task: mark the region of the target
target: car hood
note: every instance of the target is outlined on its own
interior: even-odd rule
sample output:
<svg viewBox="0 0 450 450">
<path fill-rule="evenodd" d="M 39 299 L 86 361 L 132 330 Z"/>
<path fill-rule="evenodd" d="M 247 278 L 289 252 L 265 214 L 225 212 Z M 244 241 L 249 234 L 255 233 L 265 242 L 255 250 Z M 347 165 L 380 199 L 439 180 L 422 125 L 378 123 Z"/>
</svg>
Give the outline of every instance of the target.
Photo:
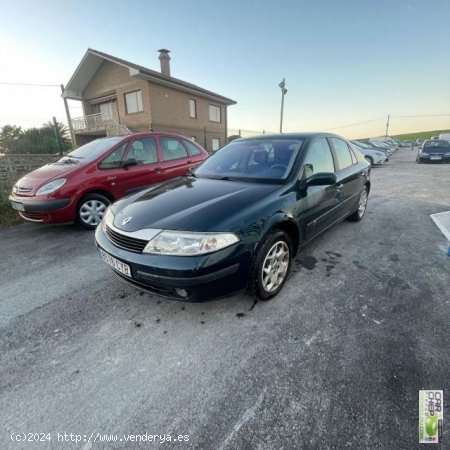
<svg viewBox="0 0 450 450">
<path fill-rule="evenodd" d="M 51 163 L 37 169 L 21 178 L 16 184 L 22 188 L 33 189 L 33 190 L 53 180 L 67 175 L 75 170 L 79 169 L 80 165 L 78 164 L 59 164 Z"/>
<path fill-rule="evenodd" d="M 114 210 L 115 215 L 114 224 L 117 228 L 127 231 L 135 231 L 146 228 L 193 231 L 226 231 L 235 217 L 242 213 L 245 209 L 251 207 L 259 200 L 280 188 L 280 185 L 199 178 L 181 177 L 170 181 L 139 195 L 132 196 L 129 203 L 120 202 Z M 123 220 L 131 217 L 130 221 L 124 225 Z"/>
</svg>

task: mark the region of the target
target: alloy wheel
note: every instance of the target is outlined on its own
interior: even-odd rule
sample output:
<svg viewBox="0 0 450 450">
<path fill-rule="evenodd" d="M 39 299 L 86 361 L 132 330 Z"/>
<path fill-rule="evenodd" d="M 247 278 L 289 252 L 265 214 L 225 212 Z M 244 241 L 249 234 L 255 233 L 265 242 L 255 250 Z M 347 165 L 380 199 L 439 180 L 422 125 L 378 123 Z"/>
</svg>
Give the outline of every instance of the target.
<svg viewBox="0 0 450 450">
<path fill-rule="evenodd" d="M 269 293 L 276 291 L 279 286 L 283 283 L 287 273 L 289 265 L 289 248 L 285 241 L 277 241 L 270 249 L 265 258 L 262 267 L 262 286 L 265 291 Z"/>
<path fill-rule="evenodd" d="M 359 218 L 362 218 L 364 216 L 366 209 L 367 205 L 368 197 L 367 189 L 365 187 L 361 193 L 358 208 L 358 214 Z"/>
</svg>

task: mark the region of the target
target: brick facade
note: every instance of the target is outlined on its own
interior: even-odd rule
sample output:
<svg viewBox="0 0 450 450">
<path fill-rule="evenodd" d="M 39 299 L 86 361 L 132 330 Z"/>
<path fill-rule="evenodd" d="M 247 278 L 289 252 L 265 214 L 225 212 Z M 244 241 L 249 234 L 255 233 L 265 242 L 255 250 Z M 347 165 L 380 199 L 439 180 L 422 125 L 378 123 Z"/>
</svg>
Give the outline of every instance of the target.
<svg viewBox="0 0 450 450">
<path fill-rule="evenodd" d="M 121 124 L 126 125 L 132 132 L 155 131 L 165 131 L 177 133 L 194 139 L 201 145 L 205 147 L 208 151 L 212 151 L 212 139 L 219 139 L 221 147 L 226 141 L 227 105 L 210 100 L 204 96 L 191 94 L 175 87 L 171 87 L 130 76 L 129 68 L 105 59 L 82 92 L 82 101 L 84 116 L 99 113 L 99 105 L 92 105 L 91 101 L 104 97 L 115 96 L 112 106 L 112 113 L 115 120 Z M 127 115 L 125 98 L 125 94 L 137 90 L 141 90 L 143 111 Z M 220 108 L 220 123 L 209 121 L 209 104 Z M 197 117 L 191 119 L 189 104 L 190 99 L 196 100 L 196 107 Z M 79 144 L 88 137 L 81 132 L 76 139 Z"/>
</svg>

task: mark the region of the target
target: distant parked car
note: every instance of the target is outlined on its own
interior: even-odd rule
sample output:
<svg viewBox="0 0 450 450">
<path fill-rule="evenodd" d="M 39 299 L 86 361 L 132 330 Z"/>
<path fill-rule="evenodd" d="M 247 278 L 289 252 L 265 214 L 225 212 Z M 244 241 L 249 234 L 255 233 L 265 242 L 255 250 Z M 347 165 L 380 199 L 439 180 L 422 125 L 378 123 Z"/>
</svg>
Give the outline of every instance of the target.
<svg viewBox="0 0 450 450">
<path fill-rule="evenodd" d="M 450 133 L 442 133 L 439 135 L 439 139 L 442 139 L 450 141 Z"/>
<path fill-rule="evenodd" d="M 389 160 L 389 158 L 385 152 L 377 150 L 367 145 L 361 143 L 357 141 L 350 141 L 354 149 L 358 150 L 371 165 L 382 165 L 384 162 Z"/>
<path fill-rule="evenodd" d="M 96 243 L 104 260 L 124 282 L 156 294 L 181 300 L 200 301 L 226 296 L 246 287 L 252 295 L 264 300 L 274 297 L 283 287 L 297 249 L 345 218 L 359 222 L 365 214 L 370 186 L 370 166 L 360 153 L 352 150 L 347 141 L 335 135 L 322 133 L 287 133 L 235 140 L 219 150 L 188 175 L 118 201 L 110 206 L 95 234 Z"/>
<path fill-rule="evenodd" d="M 365 144 L 370 146 L 379 151 L 383 151 L 387 156 L 389 156 L 393 153 L 392 149 L 389 148 L 382 144 L 378 142 L 374 142 L 366 141 Z"/>
<path fill-rule="evenodd" d="M 416 144 L 418 146 L 422 146 L 425 141 L 424 139 L 416 139 L 415 145 Z"/>
<path fill-rule="evenodd" d="M 445 140 L 437 140 L 434 139 L 425 141 L 417 156 L 416 161 L 418 163 L 443 162 L 450 163 L 450 145 L 449 141 Z"/>
<path fill-rule="evenodd" d="M 86 228 L 95 228 L 100 222 L 106 209 L 110 203 L 134 191 L 183 175 L 190 169 L 206 159 L 208 154 L 201 146 L 182 136 L 166 133 L 140 133 L 131 135 L 98 139 L 78 148 L 67 155 L 28 174 L 17 182 L 9 198 L 12 206 L 24 219 L 35 222 L 52 223 L 78 222 Z"/>
</svg>

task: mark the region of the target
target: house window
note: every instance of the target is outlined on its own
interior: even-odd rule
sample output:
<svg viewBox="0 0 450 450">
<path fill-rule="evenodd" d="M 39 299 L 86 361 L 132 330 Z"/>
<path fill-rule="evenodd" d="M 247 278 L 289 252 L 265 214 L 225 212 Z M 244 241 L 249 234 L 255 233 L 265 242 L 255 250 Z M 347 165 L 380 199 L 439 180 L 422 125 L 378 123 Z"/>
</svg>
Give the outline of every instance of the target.
<svg viewBox="0 0 450 450">
<path fill-rule="evenodd" d="M 141 91 L 139 90 L 137 91 L 136 91 L 125 94 L 125 98 L 126 108 L 127 114 L 135 113 L 144 111 L 143 110 L 142 97 Z"/>
<path fill-rule="evenodd" d="M 196 118 L 197 116 L 196 104 L 196 100 L 192 99 L 189 100 L 190 116 L 192 118 Z"/>
<path fill-rule="evenodd" d="M 212 141 L 212 151 L 217 151 L 220 147 L 220 139 L 218 138 L 213 138 Z"/>
<path fill-rule="evenodd" d="M 215 122 L 219 122 L 220 124 L 221 120 L 220 107 L 212 105 L 209 105 L 209 120 Z"/>
</svg>

